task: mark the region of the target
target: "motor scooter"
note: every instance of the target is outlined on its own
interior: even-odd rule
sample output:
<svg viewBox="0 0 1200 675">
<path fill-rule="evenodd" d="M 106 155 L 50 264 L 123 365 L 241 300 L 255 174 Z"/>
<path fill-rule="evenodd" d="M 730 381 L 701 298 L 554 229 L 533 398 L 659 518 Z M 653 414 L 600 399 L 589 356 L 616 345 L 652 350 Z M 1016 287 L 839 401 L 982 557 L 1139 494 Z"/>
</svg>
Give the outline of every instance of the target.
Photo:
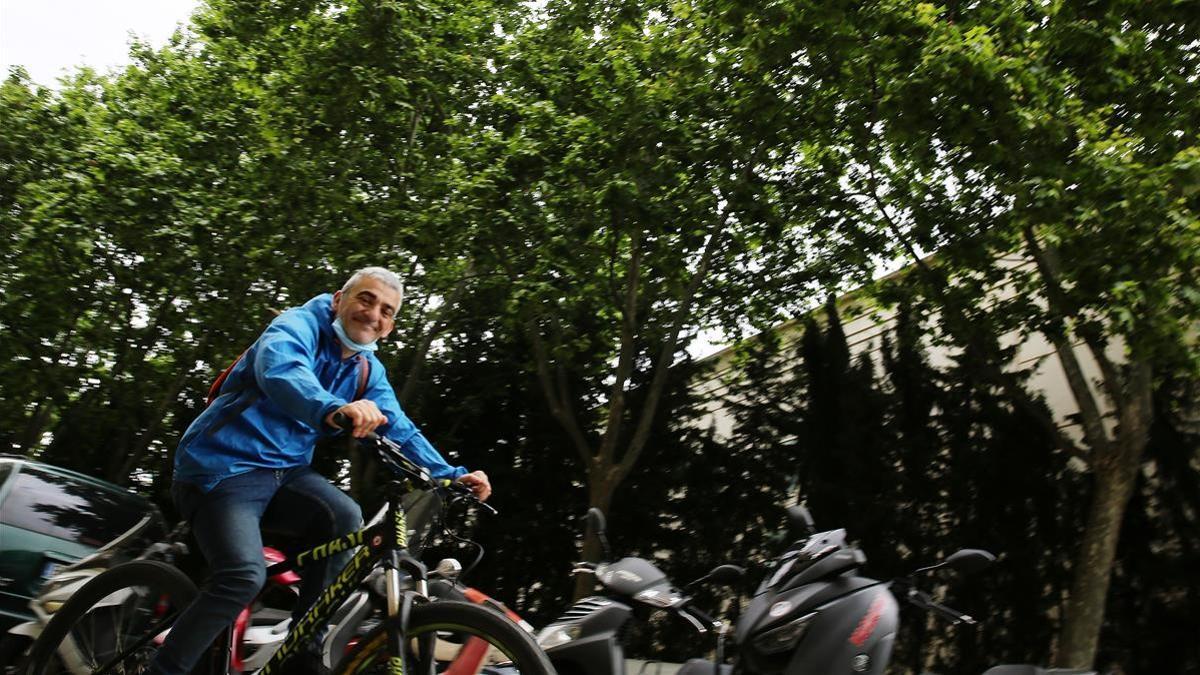
<svg viewBox="0 0 1200 675">
<path fill-rule="evenodd" d="M 187 526 L 183 522 L 161 540 L 142 547 L 141 540 L 152 522 L 151 516 L 147 516 L 127 531 L 88 556 L 59 570 L 47 580 L 29 606 L 35 619 L 13 626 L 5 636 L 4 662 L 0 663 L 4 673 L 17 673 L 25 652 L 68 600 L 95 578 L 121 563 L 133 560 L 151 560 L 173 564 L 189 552 L 185 541 Z M 241 612 L 234 624 L 228 655 L 228 672 L 237 673 L 255 671 L 267 661 L 286 636 L 290 618 L 290 607 L 299 591 L 300 578 L 295 572 L 289 571 L 269 578 L 263 591 L 255 601 Z M 119 612 L 133 591 L 127 589 L 107 596 L 91 608 L 99 621 L 105 611 Z M 58 655 L 60 671 L 82 675 L 91 671 L 76 662 L 69 652 Z M 264 559 L 267 565 L 284 560 L 284 554 L 270 547 L 263 547 Z M 165 633 L 154 640 L 160 645 Z"/>
<path fill-rule="evenodd" d="M 560 675 L 626 675 L 626 662 L 622 640 L 623 630 L 637 610 L 664 611 L 680 618 L 702 634 L 718 635 L 717 658 L 722 659 L 720 638 L 724 625 L 694 605 L 691 598 L 680 589 L 652 562 L 643 558 L 626 557 L 612 562 L 576 563 L 572 573 L 594 575 L 601 589 L 600 594 L 583 598 L 575 603 L 560 616 L 538 632 L 536 637 Z M 721 565 L 684 587 L 691 588 L 703 583 L 729 584 L 739 580 L 745 571 L 735 565 Z M 602 512 L 593 508 L 588 511 L 587 518 L 600 540 L 605 560 L 612 560 L 613 555 L 607 538 L 605 520 Z"/>
<path fill-rule="evenodd" d="M 861 550 L 848 542 L 845 529 L 817 532 L 808 509 L 799 506 L 788 509 L 789 522 L 803 536 L 775 560 L 735 625 L 733 636 L 739 652 L 731 671 L 751 675 L 804 675 L 818 672 L 827 675 L 883 675 L 890 659 L 899 622 L 899 600 L 954 623 L 976 624 L 973 617 L 940 603 L 919 587 L 918 579 L 938 570 L 953 570 L 966 575 L 988 567 L 996 559 L 989 551 L 963 548 L 939 562 L 890 581 L 878 581 L 859 574 L 867 559 Z M 1096 675 L 1092 670 L 1046 670 L 1030 665 L 1000 665 L 987 670 L 984 675 Z M 731 668 L 697 658 L 685 664 L 677 675 L 717 675 Z"/>
<path fill-rule="evenodd" d="M 0 648 L 0 667 L 5 674 L 13 672 L 25 651 L 41 633 L 46 624 L 71 596 L 89 581 L 111 567 L 135 556 L 166 555 L 170 553 L 159 541 L 144 548 L 140 542 L 144 535 L 156 526 L 157 520 L 152 514 L 147 514 L 126 531 L 87 556 L 61 568 L 48 578 L 28 605 L 33 615 L 33 619 L 12 626 L 3 637 L 3 644 Z"/>
</svg>

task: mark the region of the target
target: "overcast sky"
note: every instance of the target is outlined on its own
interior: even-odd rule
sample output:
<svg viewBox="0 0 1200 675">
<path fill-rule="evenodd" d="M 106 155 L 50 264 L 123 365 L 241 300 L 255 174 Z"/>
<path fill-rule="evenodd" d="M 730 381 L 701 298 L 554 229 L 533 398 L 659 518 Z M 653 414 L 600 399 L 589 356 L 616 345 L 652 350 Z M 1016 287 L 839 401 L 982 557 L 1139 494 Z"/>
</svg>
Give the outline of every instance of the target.
<svg viewBox="0 0 1200 675">
<path fill-rule="evenodd" d="M 74 70 L 77 66 L 88 65 L 102 72 L 129 63 L 128 48 L 131 33 L 157 46 L 165 43 L 178 24 L 186 23 L 201 0 L 0 0 L 0 76 L 6 76 L 11 66 L 22 65 L 28 70 L 33 81 L 45 85 L 53 85 L 57 78 Z"/>
</svg>

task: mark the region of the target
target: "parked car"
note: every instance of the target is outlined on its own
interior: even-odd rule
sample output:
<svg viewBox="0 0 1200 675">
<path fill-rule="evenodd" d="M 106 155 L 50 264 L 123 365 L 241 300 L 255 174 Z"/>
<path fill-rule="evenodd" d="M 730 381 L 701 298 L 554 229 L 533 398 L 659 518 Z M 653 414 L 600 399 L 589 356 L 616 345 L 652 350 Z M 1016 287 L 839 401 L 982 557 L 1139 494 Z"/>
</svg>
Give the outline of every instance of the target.
<svg viewBox="0 0 1200 675">
<path fill-rule="evenodd" d="M 149 513 L 154 524 L 144 532 L 147 539 L 161 538 L 165 531 L 164 519 L 158 509 L 145 498 L 118 486 L 80 473 L 14 456 L 0 455 L 0 631 L 33 617 L 28 605 L 46 579 L 61 567 L 82 558 L 128 530 Z"/>
</svg>

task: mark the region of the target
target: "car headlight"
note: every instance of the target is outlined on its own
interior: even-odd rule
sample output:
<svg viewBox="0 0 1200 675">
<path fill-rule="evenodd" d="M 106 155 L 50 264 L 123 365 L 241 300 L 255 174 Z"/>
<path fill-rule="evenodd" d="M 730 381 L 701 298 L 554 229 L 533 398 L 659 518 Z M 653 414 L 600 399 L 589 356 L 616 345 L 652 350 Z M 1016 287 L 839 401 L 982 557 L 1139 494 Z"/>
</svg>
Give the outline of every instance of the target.
<svg viewBox="0 0 1200 675">
<path fill-rule="evenodd" d="M 752 640 L 754 645 L 762 653 L 771 654 L 791 650 L 805 635 L 816 613 L 810 613 L 765 632 Z"/>
<path fill-rule="evenodd" d="M 579 637 L 581 630 L 579 624 L 559 624 L 547 626 L 538 634 L 536 640 L 539 646 L 546 650 L 569 642 Z"/>
</svg>

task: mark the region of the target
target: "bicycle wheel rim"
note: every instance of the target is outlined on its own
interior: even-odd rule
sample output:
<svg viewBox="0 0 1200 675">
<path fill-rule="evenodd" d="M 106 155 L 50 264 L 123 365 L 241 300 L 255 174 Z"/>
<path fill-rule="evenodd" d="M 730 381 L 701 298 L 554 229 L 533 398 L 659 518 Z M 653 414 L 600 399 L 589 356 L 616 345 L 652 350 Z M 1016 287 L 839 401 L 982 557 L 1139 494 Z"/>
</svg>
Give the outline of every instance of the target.
<svg viewBox="0 0 1200 675">
<path fill-rule="evenodd" d="M 118 566 L 101 574 L 77 591 L 51 620 L 33 646 L 28 672 L 43 674 L 104 672 L 119 675 L 139 672 L 157 650 L 159 638 L 170 624 L 174 616 L 195 597 L 195 587 L 183 574 L 167 565 L 150 561 L 136 561 Z"/>
<path fill-rule="evenodd" d="M 138 585 L 121 589 L 102 601 L 110 604 L 94 607 L 75 622 L 60 647 L 61 658 L 65 661 L 73 654 L 79 659 L 79 663 L 90 672 L 97 672 L 108 666 L 107 672 L 116 675 L 139 672 L 147 665 L 161 644 L 161 639 L 180 608 L 159 587 Z M 117 594 L 125 597 L 114 599 Z"/>
<path fill-rule="evenodd" d="M 436 602 L 414 607 L 406 637 L 403 671 L 406 675 L 545 675 L 553 673 L 548 661 L 529 635 L 499 613 L 466 603 Z M 337 668 L 337 672 L 358 675 L 379 675 L 392 672 L 393 655 L 386 626 L 380 626 L 363 638 L 356 648 Z"/>
</svg>

